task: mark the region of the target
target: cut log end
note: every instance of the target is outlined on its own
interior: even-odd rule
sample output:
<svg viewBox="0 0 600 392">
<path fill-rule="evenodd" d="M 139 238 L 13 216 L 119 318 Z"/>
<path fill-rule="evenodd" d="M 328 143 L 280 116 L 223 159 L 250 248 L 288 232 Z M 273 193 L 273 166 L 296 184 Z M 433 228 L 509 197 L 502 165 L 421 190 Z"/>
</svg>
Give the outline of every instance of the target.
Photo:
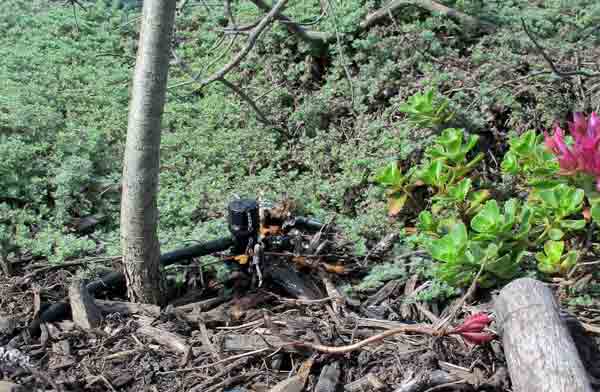
<svg viewBox="0 0 600 392">
<path fill-rule="evenodd" d="M 541 282 L 528 278 L 521 278 L 514 281 L 503 288 L 494 303 L 510 376 L 514 392 L 593 392 L 588 375 L 580 358 L 577 349 L 566 325 L 560 314 L 558 305 L 551 290 Z"/>
</svg>

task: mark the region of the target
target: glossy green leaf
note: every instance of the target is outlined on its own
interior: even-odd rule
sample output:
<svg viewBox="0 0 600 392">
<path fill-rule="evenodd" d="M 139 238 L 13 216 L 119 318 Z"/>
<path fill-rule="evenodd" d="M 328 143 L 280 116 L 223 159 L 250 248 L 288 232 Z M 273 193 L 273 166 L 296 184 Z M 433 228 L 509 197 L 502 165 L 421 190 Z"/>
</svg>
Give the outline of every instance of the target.
<svg viewBox="0 0 600 392">
<path fill-rule="evenodd" d="M 580 220 L 562 220 L 560 223 L 561 228 L 565 229 L 566 230 L 576 231 L 581 230 L 585 228 L 586 222 L 586 221 L 582 219 Z"/>
<path fill-rule="evenodd" d="M 591 205 L 591 214 L 592 218 L 595 222 L 600 223 L 600 202 L 598 202 Z"/>
<path fill-rule="evenodd" d="M 375 177 L 375 181 L 381 185 L 386 186 L 399 186 L 404 182 L 404 178 L 401 171 L 398 166 L 396 162 L 391 162 L 386 166 L 378 171 Z"/>
<path fill-rule="evenodd" d="M 564 241 L 558 241 L 548 240 L 544 245 L 544 253 L 552 263 L 558 263 L 561 257 L 564 250 Z"/>
<path fill-rule="evenodd" d="M 564 236 L 564 232 L 561 230 L 556 228 L 552 228 L 554 229 L 549 230 L 548 235 L 551 240 L 556 241 L 560 241 Z"/>
<path fill-rule="evenodd" d="M 515 174 L 517 174 L 519 170 L 519 166 L 517 158 L 514 153 L 508 152 L 504 157 L 504 158 L 501 164 L 501 170 L 506 173 Z"/>
<path fill-rule="evenodd" d="M 463 254 L 468 240 L 466 227 L 462 222 L 453 226 L 448 234 L 439 239 L 432 241 L 430 245 L 430 252 L 432 257 L 437 260 L 447 262 L 457 262 L 459 256 Z"/>
<path fill-rule="evenodd" d="M 501 219 L 500 210 L 496 201 L 497 200 L 490 200 L 485 203 L 483 208 L 475 215 L 471 221 L 471 228 L 476 231 L 480 233 L 494 233 L 502 222 Z"/>
<path fill-rule="evenodd" d="M 472 182 L 469 178 L 465 178 L 458 183 L 448 188 L 448 192 L 451 197 L 455 200 L 459 201 L 463 201 L 466 199 L 471 187 Z"/>
</svg>

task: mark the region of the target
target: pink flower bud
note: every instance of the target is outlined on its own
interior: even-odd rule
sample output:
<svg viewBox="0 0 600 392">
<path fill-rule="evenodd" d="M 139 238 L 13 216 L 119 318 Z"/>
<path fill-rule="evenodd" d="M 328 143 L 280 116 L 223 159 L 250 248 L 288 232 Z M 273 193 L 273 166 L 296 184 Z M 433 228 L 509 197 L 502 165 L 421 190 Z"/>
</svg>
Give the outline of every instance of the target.
<svg viewBox="0 0 600 392">
<path fill-rule="evenodd" d="M 464 332 L 460 334 L 465 340 L 473 344 L 479 345 L 480 344 L 484 344 L 493 340 L 495 337 L 493 334 L 484 332 L 477 333 L 471 332 Z"/>
<path fill-rule="evenodd" d="M 482 332 L 485 327 L 489 326 L 492 320 L 487 314 L 483 313 L 476 313 L 467 318 L 459 327 L 453 329 L 451 333 L 458 333 L 462 334 L 464 332 L 472 333 L 477 332 Z"/>
</svg>

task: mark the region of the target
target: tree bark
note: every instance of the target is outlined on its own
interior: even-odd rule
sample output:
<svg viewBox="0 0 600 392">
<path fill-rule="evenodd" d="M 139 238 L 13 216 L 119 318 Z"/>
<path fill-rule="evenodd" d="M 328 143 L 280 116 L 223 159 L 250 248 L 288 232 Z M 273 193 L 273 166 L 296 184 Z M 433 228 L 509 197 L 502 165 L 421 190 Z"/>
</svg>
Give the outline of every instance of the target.
<svg viewBox="0 0 600 392">
<path fill-rule="evenodd" d="M 158 217 L 157 202 L 162 114 L 164 109 L 171 40 L 177 0 L 146 0 L 143 4 L 143 13 L 136 64 L 133 80 L 132 96 L 129 109 L 128 127 L 124 162 L 121 213 L 121 237 L 124 271 L 127 283 L 129 300 L 135 302 L 162 304 L 163 283 L 159 266 L 160 250 L 156 229 Z"/>
<path fill-rule="evenodd" d="M 494 304 L 496 310 L 509 372 L 514 392 L 592 392 L 588 376 L 572 338 L 563 319 L 560 317 L 559 308 L 550 289 L 540 282 L 529 278 L 523 278 L 514 281 L 502 289 Z"/>
</svg>

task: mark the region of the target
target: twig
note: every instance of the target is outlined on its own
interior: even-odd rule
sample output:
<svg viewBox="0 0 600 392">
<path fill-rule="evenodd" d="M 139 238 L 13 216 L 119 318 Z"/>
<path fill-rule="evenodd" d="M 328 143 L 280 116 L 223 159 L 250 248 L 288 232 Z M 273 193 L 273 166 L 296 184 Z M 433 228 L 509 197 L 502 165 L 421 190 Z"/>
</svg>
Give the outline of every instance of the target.
<svg viewBox="0 0 600 392">
<path fill-rule="evenodd" d="M 223 9 L 224 16 L 228 19 L 232 26 L 236 27 L 236 22 L 234 18 L 233 14 L 231 11 L 231 0 L 224 0 Z"/>
<path fill-rule="evenodd" d="M 197 367 L 183 368 L 170 371 L 160 372 L 156 374 L 160 375 L 177 374 L 182 373 L 201 370 L 211 368 L 223 363 L 242 358 L 258 354 L 270 350 L 270 348 L 266 347 L 268 348 L 264 348 L 236 355 L 229 357 L 208 365 L 199 366 Z"/>
<path fill-rule="evenodd" d="M 233 91 L 242 99 L 251 106 L 257 115 L 260 122 L 274 128 L 287 136 L 290 136 L 285 131 L 274 126 L 274 125 L 265 115 L 252 98 L 249 97 L 244 91 L 234 84 L 223 78 L 217 80 Z M 181 83 L 170 87 L 171 88 L 183 85 L 189 83 L 203 83 L 198 80 L 200 75 L 194 76 L 190 68 L 182 59 L 178 57 L 174 49 L 172 52 L 177 64 L 179 64 L 182 69 L 192 80 L 188 82 Z"/>
<path fill-rule="evenodd" d="M 306 342 L 293 342 L 285 345 L 288 346 L 297 347 L 330 354 L 343 354 L 358 350 L 367 345 L 377 342 L 394 335 L 406 333 L 418 333 L 437 337 L 446 335 L 447 331 L 440 329 L 436 329 L 432 327 L 415 325 L 408 325 L 392 329 L 391 329 L 365 339 L 353 344 L 344 346 L 328 346 Z"/>
<path fill-rule="evenodd" d="M 477 286 L 477 282 L 483 271 L 485 267 L 485 263 L 483 263 L 468 289 L 459 301 L 450 312 L 449 316 L 440 323 L 437 327 L 438 330 L 442 330 L 447 324 L 453 321 L 458 313 L 462 307 L 470 298 L 474 293 Z"/>
<path fill-rule="evenodd" d="M 550 57 L 545 51 L 543 47 L 538 43 L 532 34 L 529 30 L 523 18 L 521 18 L 521 22 L 524 30 L 526 34 L 549 65 L 553 72 L 553 73 L 562 78 L 568 78 L 574 76 L 584 76 L 590 78 L 600 77 L 600 73 L 591 73 L 584 71 L 562 71 L 557 68 L 553 61 Z"/>
<path fill-rule="evenodd" d="M 31 278 L 41 273 L 48 272 L 53 270 L 89 264 L 103 263 L 116 261 L 121 259 L 123 256 L 116 256 L 112 257 L 101 257 L 85 259 L 80 259 L 69 262 L 65 262 L 60 264 L 44 266 L 29 273 L 22 278 L 24 280 Z"/>
<path fill-rule="evenodd" d="M 248 357 L 244 357 L 228 365 L 221 370 L 217 373 L 209 378 L 194 386 L 192 388 L 189 392 L 196 391 L 204 391 L 210 386 L 215 383 L 215 381 L 222 377 L 226 376 L 229 372 L 237 368 L 242 368 L 248 363 L 249 359 Z"/>
<path fill-rule="evenodd" d="M 354 87 L 352 82 L 352 78 L 350 73 L 348 67 L 345 62 L 346 59 L 341 42 L 341 38 L 337 24 L 337 19 L 333 3 L 329 0 L 327 2 L 333 18 L 333 22 L 336 38 L 336 42 L 340 56 L 341 63 L 345 73 L 350 89 L 351 95 L 352 111 L 356 110 L 355 109 L 355 98 Z"/>
<path fill-rule="evenodd" d="M 271 292 L 265 291 L 265 293 L 272 296 L 280 302 L 282 303 L 286 303 L 298 305 L 308 305 L 328 303 L 328 302 L 333 300 L 336 298 L 329 297 L 318 299 L 311 300 L 309 299 L 295 299 L 285 298 Z"/>
<path fill-rule="evenodd" d="M 253 378 L 261 374 L 262 373 L 258 371 L 254 371 L 239 375 L 228 378 L 221 382 L 209 388 L 205 389 L 193 389 L 189 392 L 214 392 L 227 390 L 227 388 L 241 383 Z"/>
<path fill-rule="evenodd" d="M 271 24 L 275 17 L 283 7 L 284 7 L 288 0 L 279 0 L 277 4 L 273 8 L 261 21 L 253 31 L 250 36 L 247 44 L 230 62 L 210 77 L 199 82 L 201 86 L 205 86 L 217 80 L 223 79 L 226 75 L 244 59 L 256 44 L 257 40 L 266 27 Z"/>
<path fill-rule="evenodd" d="M 272 122 L 268 119 L 258 106 L 244 91 L 234 84 L 230 82 L 224 78 L 218 80 L 224 85 L 232 90 L 241 98 L 250 105 L 257 115 L 260 122 L 266 125 L 273 126 Z"/>
<path fill-rule="evenodd" d="M 288 17 L 280 13 L 276 13 L 276 18 L 287 27 L 287 30 L 295 34 L 305 42 L 311 45 L 325 45 L 334 38 L 331 34 L 307 30 L 300 25 L 294 22 Z M 250 0 L 259 8 L 266 12 L 272 9 L 270 6 L 262 0 Z"/>
<path fill-rule="evenodd" d="M 434 386 L 426 390 L 425 392 L 431 392 L 440 389 L 455 385 L 459 384 L 463 384 L 468 380 L 464 379 L 460 379 L 452 382 L 449 382 L 447 383 Z"/>
<path fill-rule="evenodd" d="M 437 12 L 442 14 L 449 18 L 466 25 L 474 27 L 480 27 L 488 31 L 492 30 L 493 26 L 487 23 L 484 23 L 478 19 L 431 0 L 393 0 L 380 9 L 367 16 L 360 24 L 360 28 L 364 30 L 370 27 L 378 22 L 382 19 L 389 16 L 394 11 L 405 6 L 415 6 L 433 12 Z"/>
</svg>

